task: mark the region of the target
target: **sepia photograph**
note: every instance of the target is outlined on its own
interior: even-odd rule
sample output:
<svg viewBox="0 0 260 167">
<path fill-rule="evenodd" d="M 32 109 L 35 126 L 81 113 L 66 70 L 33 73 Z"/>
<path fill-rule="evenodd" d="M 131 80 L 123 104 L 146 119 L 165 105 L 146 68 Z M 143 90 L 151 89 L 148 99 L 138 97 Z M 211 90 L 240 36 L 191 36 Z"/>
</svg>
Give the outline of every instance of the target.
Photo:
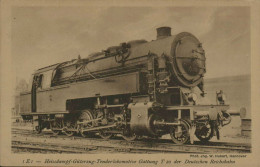
<svg viewBox="0 0 260 167">
<path fill-rule="evenodd" d="M 25 166 L 136 166 L 155 166 L 224 165 L 239 166 L 240 161 L 247 161 L 255 156 L 253 140 L 254 131 L 252 125 L 254 114 L 252 103 L 253 98 L 252 91 L 254 80 L 252 48 L 254 44 L 252 37 L 252 8 L 251 4 L 233 5 L 163 5 L 156 0 L 153 5 L 147 3 L 132 5 L 128 3 L 114 4 L 92 3 L 81 5 L 56 5 L 41 3 L 34 5 L 10 5 L 8 11 L 8 23 L 4 22 L 8 27 L 9 59 L 5 59 L 10 65 L 10 72 L 1 70 L 1 79 L 9 85 L 9 105 L 0 118 L 8 120 L 9 124 L 1 123 L 1 132 L 7 134 L 7 145 L 1 140 L 1 147 L 10 152 L 8 163 L 1 152 L 1 163 Z M 259 160 L 250 162 L 257 167 Z M 5 76 L 11 77 L 10 82 L 4 80 Z M 1 104 L 5 100 L 1 91 Z"/>
</svg>

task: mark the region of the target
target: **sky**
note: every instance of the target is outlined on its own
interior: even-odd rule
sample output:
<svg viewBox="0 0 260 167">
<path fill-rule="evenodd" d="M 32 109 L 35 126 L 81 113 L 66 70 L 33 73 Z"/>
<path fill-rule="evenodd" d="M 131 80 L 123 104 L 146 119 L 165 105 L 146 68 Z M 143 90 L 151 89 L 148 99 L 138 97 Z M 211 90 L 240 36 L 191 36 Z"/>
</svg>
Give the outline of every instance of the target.
<svg viewBox="0 0 260 167">
<path fill-rule="evenodd" d="M 34 70 L 53 64 L 77 58 L 80 53 L 82 58 L 87 57 L 89 53 L 97 52 L 124 42 L 137 39 L 144 39 L 150 41 L 156 39 L 156 28 L 163 26 L 168 26 L 172 28 L 172 35 L 185 31 L 193 34 L 201 41 L 206 54 L 206 64 L 207 72 L 205 77 L 210 78 L 239 75 L 245 75 L 250 74 L 250 11 L 249 7 L 87 7 L 14 7 L 12 11 L 12 52 L 13 64 L 16 69 L 16 75 L 18 79 L 24 78 L 28 83 L 30 77 Z"/>
</svg>

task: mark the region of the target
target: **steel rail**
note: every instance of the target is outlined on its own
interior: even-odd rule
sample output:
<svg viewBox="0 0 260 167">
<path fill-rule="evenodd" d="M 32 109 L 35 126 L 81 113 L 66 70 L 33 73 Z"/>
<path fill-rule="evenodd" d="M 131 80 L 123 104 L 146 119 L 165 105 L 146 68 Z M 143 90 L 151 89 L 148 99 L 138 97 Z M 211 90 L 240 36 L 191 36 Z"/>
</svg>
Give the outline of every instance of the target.
<svg viewBox="0 0 260 167">
<path fill-rule="evenodd" d="M 71 138 L 79 140 L 87 140 L 104 141 L 104 139 L 102 139 L 97 136 L 94 137 L 94 136 L 87 138 L 76 136 L 69 137 L 64 134 L 58 135 L 52 135 L 54 134 L 50 131 L 44 131 L 43 133 L 37 134 L 32 130 L 26 129 L 12 128 L 12 133 L 13 135 L 17 134 L 26 136 L 39 137 L 59 138 Z M 251 148 L 251 144 L 249 143 L 244 143 L 238 142 L 234 143 L 226 142 L 218 142 L 210 141 L 206 143 L 200 142 L 201 141 L 196 141 L 195 140 L 194 145 L 198 145 L 217 146 L 227 146 L 232 147 L 230 146 L 239 147 L 244 147 Z M 171 139 L 161 139 L 145 138 L 141 138 L 143 139 L 138 139 L 134 142 L 148 142 L 167 143 L 174 144 Z M 114 138 L 110 140 L 111 142 L 116 141 L 114 142 L 122 141 L 129 142 L 127 141 L 126 141 L 117 136 L 117 137 L 115 136 Z"/>
<path fill-rule="evenodd" d="M 141 145 L 137 144 L 134 142 L 128 145 L 122 144 L 112 144 L 108 145 L 103 143 L 97 143 L 93 144 L 93 143 L 87 145 L 85 144 L 65 144 L 67 143 L 62 144 L 59 142 L 53 143 L 37 142 L 31 141 L 27 139 L 27 140 L 20 141 L 22 140 L 13 140 L 12 143 L 12 148 L 20 148 L 36 150 L 42 150 L 62 152 L 87 153 L 98 150 L 100 152 L 107 150 L 114 152 L 143 153 L 195 153 L 199 154 L 212 153 L 248 153 L 251 151 L 244 149 L 238 148 L 220 147 L 192 145 L 172 145 L 166 144 L 168 145 L 155 144 L 155 146 L 147 145 Z"/>
<path fill-rule="evenodd" d="M 60 151 L 65 152 L 69 152 L 73 149 L 79 150 L 78 152 L 84 153 L 85 151 L 81 152 L 83 150 L 80 148 L 84 148 L 88 150 L 94 150 L 89 147 L 97 147 L 99 151 L 109 150 L 113 150 L 113 152 L 121 152 L 121 151 L 125 152 L 154 153 L 159 153 L 157 152 L 164 153 L 251 153 L 251 146 L 245 144 L 237 143 L 228 143 L 214 142 L 210 142 L 206 145 L 196 141 L 194 145 L 180 145 L 172 143 L 170 140 L 166 140 L 144 139 L 130 142 L 128 141 L 117 139 L 106 140 L 97 138 L 88 138 L 88 139 L 80 137 L 75 136 L 71 138 L 64 136 L 57 136 L 57 138 L 50 137 L 50 135 L 46 135 L 44 139 L 43 136 L 35 136 L 31 137 L 26 135 L 26 139 L 23 137 L 17 137 L 17 136 L 13 138 L 12 142 L 24 142 L 30 145 L 33 145 L 42 148 L 41 144 L 42 145 L 46 145 L 47 142 L 51 146 L 46 146 L 46 148 L 50 147 L 59 149 L 60 148 L 65 149 L 65 146 L 71 146 L 72 148 L 68 148 L 68 151 Z M 36 139 L 42 142 L 35 142 Z M 20 148 L 25 147 L 23 144 Z M 15 149 L 15 143 L 13 147 Z M 38 149 L 36 148 L 30 148 L 33 149 Z M 62 142 L 59 141 L 62 139 Z"/>
</svg>

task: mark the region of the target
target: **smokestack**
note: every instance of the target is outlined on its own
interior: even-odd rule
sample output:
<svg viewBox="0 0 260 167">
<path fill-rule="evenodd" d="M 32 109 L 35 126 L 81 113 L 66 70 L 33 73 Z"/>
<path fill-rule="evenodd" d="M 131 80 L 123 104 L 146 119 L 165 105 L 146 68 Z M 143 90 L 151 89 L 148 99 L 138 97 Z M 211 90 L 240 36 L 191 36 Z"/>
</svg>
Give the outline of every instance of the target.
<svg viewBox="0 0 260 167">
<path fill-rule="evenodd" d="M 161 39 L 166 37 L 171 36 L 171 27 L 160 27 L 158 28 L 157 29 L 157 39 Z"/>
</svg>

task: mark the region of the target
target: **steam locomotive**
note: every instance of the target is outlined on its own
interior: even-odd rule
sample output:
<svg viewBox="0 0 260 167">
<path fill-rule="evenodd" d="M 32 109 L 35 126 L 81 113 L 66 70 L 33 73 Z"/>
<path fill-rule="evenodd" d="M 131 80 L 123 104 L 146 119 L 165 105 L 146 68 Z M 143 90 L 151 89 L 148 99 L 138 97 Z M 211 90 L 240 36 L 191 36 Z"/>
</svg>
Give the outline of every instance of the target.
<svg viewBox="0 0 260 167">
<path fill-rule="evenodd" d="M 149 42 L 145 40 L 136 40 L 122 43 L 118 46 L 110 47 L 103 51 L 91 54 L 86 58 L 79 58 L 48 66 L 37 70 L 33 73 L 31 81 L 31 91 L 21 93 L 20 109 L 23 120 L 32 120 L 36 132 L 40 133 L 44 128 L 51 129 L 54 135 L 65 133 L 68 137 L 77 134 L 87 137 L 98 133 L 102 138 L 107 139 L 115 135 L 120 135 L 127 140 L 134 140 L 138 137 L 147 137 L 158 138 L 169 133 L 173 142 L 178 144 L 193 143 L 195 137 L 204 142 L 209 141 L 215 134 L 219 140 L 219 127 L 229 124 L 232 119 L 227 111 L 230 106 L 225 104 L 225 94 L 221 91 L 216 93 L 216 104 L 203 104 L 205 96 L 203 78 L 206 71 L 205 60 L 205 52 L 199 40 L 192 33 L 184 32 L 171 36 L 171 27 L 159 27 L 157 31 L 157 39 Z"/>
</svg>

